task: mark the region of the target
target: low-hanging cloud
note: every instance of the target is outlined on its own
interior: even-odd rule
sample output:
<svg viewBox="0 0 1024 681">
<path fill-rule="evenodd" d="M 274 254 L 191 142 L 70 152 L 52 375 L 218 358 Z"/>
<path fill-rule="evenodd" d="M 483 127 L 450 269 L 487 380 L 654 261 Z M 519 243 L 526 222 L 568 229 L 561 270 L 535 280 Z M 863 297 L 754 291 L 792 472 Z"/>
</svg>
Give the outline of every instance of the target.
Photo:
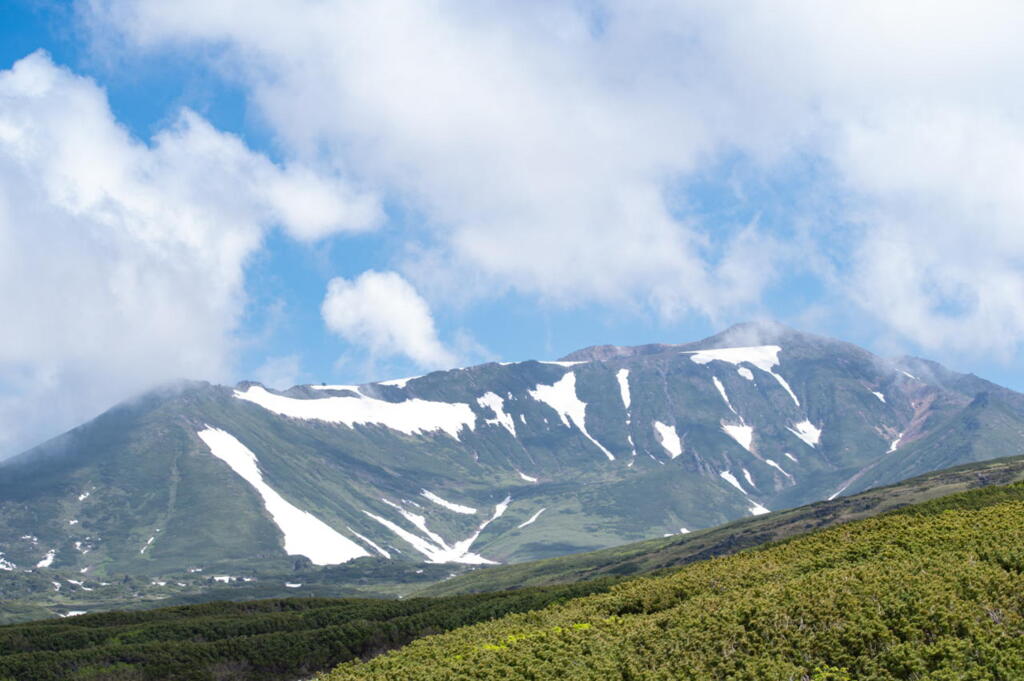
<svg viewBox="0 0 1024 681">
<path fill-rule="evenodd" d="M 131 394 L 161 382 L 183 377 L 224 378 L 230 375 L 236 344 L 234 333 L 245 304 L 244 265 L 270 227 L 279 225 L 297 239 L 308 240 L 332 233 L 371 229 L 381 220 L 376 198 L 359 193 L 339 179 L 297 165 L 282 167 L 249 150 L 238 138 L 217 131 L 195 113 L 184 110 L 174 124 L 158 133 L 148 145 L 130 136 L 112 117 L 104 92 L 92 81 L 56 66 L 46 54 L 38 51 L 0 73 L 0 291 L 0 317 L 5 323 L 0 339 L 0 457 L 79 422 Z M 305 202 L 313 202 L 319 209 L 311 214 Z"/>
</svg>

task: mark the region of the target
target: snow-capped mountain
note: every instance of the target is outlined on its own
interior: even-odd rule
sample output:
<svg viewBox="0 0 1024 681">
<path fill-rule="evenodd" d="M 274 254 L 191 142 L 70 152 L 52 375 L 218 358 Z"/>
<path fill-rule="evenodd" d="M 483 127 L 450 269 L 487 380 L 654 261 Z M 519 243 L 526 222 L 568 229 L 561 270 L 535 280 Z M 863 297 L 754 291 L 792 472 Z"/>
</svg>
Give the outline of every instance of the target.
<svg viewBox="0 0 1024 681">
<path fill-rule="evenodd" d="M 1024 452 L 1024 396 L 969 375 L 957 374 L 920 359 L 886 360 L 846 343 L 773 326 L 747 324 L 692 344 L 587 348 L 557 361 L 493 363 L 366 385 L 308 385 L 277 392 L 251 382 L 232 387 L 190 383 L 149 393 L 0 466 L 0 571 L 59 569 L 95 577 L 125 573 L 155 576 L 192 570 L 282 569 L 300 560 L 330 566 L 360 559 L 482 565 L 547 557 L 692 530 L 892 482 L 933 469 Z"/>
</svg>

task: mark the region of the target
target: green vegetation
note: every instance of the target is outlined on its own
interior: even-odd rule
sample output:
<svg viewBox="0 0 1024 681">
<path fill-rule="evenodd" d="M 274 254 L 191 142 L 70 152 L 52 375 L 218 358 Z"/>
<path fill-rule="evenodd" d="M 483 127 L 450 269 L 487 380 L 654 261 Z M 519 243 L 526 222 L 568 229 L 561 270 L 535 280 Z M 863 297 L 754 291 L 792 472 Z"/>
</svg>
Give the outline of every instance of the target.
<svg viewBox="0 0 1024 681">
<path fill-rule="evenodd" d="M 668 575 L 632 579 L 602 593 L 433 636 L 364 663 L 347 663 L 324 678 L 330 681 L 544 679 L 610 680 L 700 679 L 820 681 L 922 679 L 947 680 L 1015 680 L 1024 676 L 1024 483 L 978 489 L 791 539 L 759 549 L 695 563 Z"/>
<path fill-rule="evenodd" d="M 1014 457 L 953 468 L 921 476 L 890 486 L 793 509 L 741 520 L 707 530 L 539 561 L 490 567 L 428 586 L 416 595 L 440 596 L 574 582 L 606 576 L 632 576 L 681 567 L 696 561 L 729 554 L 812 531 L 873 516 L 891 510 L 983 486 L 1002 485 L 1024 480 L 1024 457 Z M 950 503 L 964 503 L 960 497 L 950 497 Z"/>
<path fill-rule="evenodd" d="M 103 613 L 0 628 L 0 680 L 294 680 L 348 661 L 325 679 L 631 679 L 707 678 L 842 681 L 859 679 L 1016 679 L 1024 672 L 1024 483 L 998 485 L 1024 477 L 1024 461 L 1018 457 L 929 475 L 890 488 L 739 523 L 715 530 L 563 559 L 585 567 L 570 573 L 549 570 L 559 561 L 481 570 L 472 579 L 529 567 L 528 579 L 603 574 L 612 576 L 574 584 L 489 593 L 401 600 L 312 598 L 210 603 L 145 611 Z M 658 572 L 621 582 L 622 574 L 653 568 Z M 990 486 L 950 495 L 942 494 L 980 485 Z M 372 659 L 424 636 L 404 649 Z M 601 563 L 617 550 L 618 560 Z M 672 560 L 691 565 L 672 568 Z"/>
<path fill-rule="evenodd" d="M 296 679 L 356 657 L 370 657 L 420 637 L 517 612 L 532 610 L 608 589 L 612 582 L 606 580 L 571 586 L 437 599 L 279 599 L 239 603 L 223 602 L 139 612 L 114 612 L 0 627 L 0 681 L 108 681 L 147 680 L 206 681 Z"/>
</svg>

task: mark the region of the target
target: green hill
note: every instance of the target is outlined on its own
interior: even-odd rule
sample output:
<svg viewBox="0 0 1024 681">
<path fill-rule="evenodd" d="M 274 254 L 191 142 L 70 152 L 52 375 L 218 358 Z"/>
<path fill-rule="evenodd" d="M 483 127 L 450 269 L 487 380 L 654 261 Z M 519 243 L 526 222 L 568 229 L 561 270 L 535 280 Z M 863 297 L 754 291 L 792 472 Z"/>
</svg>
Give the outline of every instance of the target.
<svg viewBox="0 0 1024 681">
<path fill-rule="evenodd" d="M 692 564 L 670 575 L 635 579 L 598 594 L 533 612 L 513 615 L 422 640 L 368 662 L 344 664 L 325 678 L 330 681 L 494 679 L 579 680 L 729 679 L 739 681 L 801 680 L 1024 679 L 1024 485 L 1018 483 L 966 492 L 825 530 L 764 548 Z"/>
</svg>

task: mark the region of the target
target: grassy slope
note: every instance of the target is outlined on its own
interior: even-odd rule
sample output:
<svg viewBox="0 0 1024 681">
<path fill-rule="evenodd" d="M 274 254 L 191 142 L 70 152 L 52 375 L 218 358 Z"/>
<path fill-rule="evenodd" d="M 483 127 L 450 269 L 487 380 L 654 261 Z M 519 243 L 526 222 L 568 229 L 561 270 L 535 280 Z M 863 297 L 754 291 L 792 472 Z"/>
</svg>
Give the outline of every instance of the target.
<svg viewBox="0 0 1024 681">
<path fill-rule="evenodd" d="M 1024 679 L 1024 484 L 975 490 L 803 536 L 756 550 L 693 564 L 666 576 L 635 579 L 599 594 L 534 612 L 513 615 L 418 641 L 400 650 L 367 662 L 344 664 L 326 678 L 332 681 L 416 680 L 563 679 L 684 679 L 781 680 Z"/>
<path fill-rule="evenodd" d="M 750 518 L 686 535 L 651 540 L 587 553 L 571 555 L 547 560 L 482 569 L 426 588 L 418 594 L 436 596 L 573 582 L 602 576 L 631 575 L 680 566 L 711 557 L 732 553 L 768 542 L 867 517 L 896 508 L 986 485 L 1005 484 L 1024 479 L 1024 457 L 1015 457 L 959 467 L 925 475 L 890 486 L 755 518 Z"/>
</svg>

